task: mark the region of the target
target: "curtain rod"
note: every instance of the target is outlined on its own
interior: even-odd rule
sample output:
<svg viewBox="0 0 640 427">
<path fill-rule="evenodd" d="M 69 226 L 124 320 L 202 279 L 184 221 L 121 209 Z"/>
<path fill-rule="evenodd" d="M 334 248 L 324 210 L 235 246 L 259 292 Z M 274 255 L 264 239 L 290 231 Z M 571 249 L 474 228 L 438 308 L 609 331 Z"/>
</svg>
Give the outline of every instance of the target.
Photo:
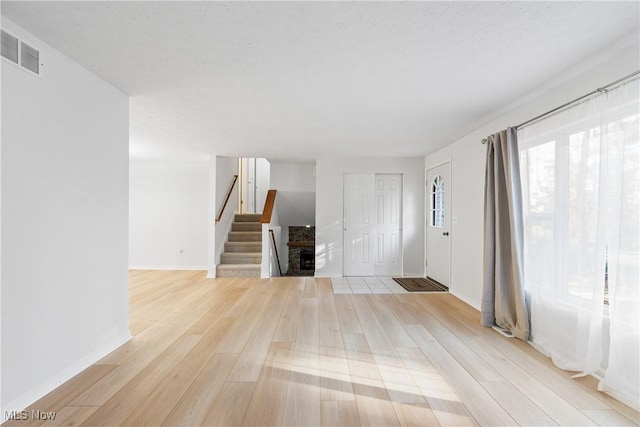
<svg viewBox="0 0 640 427">
<path fill-rule="evenodd" d="M 537 116 L 520 124 L 515 127 L 518 129 L 531 123 L 537 120 L 560 110 L 595 94 L 600 93 L 606 92 L 607 88 L 608 88 L 633 77 L 640 74 L 640 69 L 634 72 L 617 80 L 595 90 L 587 94 L 577 98 L 562 105 Z M 486 144 L 487 140 L 486 138 L 481 140 L 481 144 Z"/>
</svg>

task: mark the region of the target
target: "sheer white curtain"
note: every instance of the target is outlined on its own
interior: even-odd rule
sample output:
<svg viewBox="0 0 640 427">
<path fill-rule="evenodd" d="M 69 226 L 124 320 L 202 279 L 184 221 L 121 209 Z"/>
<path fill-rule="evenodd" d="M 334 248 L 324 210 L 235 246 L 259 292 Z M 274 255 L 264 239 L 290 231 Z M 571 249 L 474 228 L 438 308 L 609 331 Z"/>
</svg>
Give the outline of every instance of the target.
<svg viewBox="0 0 640 427">
<path fill-rule="evenodd" d="M 640 309 L 639 229 L 640 215 L 640 141 L 639 137 L 640 117 L 639 81 L 635 78 L 552 116 L 525 127 L 518 131 L 524 211 L 524 227 L 525 289 L 530 306 L 531 326 L 530 342 L 563 369 L 578 371 L 578 375 L 595 374 L 601 378 L 600 388 L 636 409 L 639 405 L 640 359 L 639 345 Z"/>
</svg>

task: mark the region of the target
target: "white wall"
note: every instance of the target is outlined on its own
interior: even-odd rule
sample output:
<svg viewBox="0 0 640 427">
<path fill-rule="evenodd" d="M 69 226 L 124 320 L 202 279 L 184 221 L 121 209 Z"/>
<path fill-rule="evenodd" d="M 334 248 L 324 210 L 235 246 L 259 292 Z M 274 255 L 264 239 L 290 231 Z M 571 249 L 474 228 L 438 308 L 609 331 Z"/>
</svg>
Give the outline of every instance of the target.
<svg viewBox="0 0 640 427">
<path fill-rule="evenodd" d="M 315 225 L 315 194 L 316 190 L 315 167 L 315 162 L 271 162 L 271 188 L 278 190 L 277 201 L 280 208 L 280 223 L 286 226 L 292 226 Z M 286 237 L 282 240 L 286 241 Z"/>
<path fill-rule="evenodd" d="M 282 244 L 282 232 L 281 228 L 278 224 L 277 218 L 278 218 L 277 209 L 274 205 L 274 209 L 272 212 L 272 221 L 268 224 L 262 224 L 262 248 L 261 271 L 261 278 L 266 278 L 279 276 L 278 263 L 275 253 L 271 235 L 269 230 L 273 230 L 276 247 L 280 248 Z M 282 261 L 280 258 L 280 269 L 282 269 L 283 274 L 287 272 L 283 267 Z M 281 253 L 279 253 L 279 257 L 282 257 Z"/>
<path fill-rule="evenodd" d="M 509 126 L 514 126 L 607 84 L 638 69 L 640 62 L 637 32 L 601 53 L 552 80 L 534 94 L 525 97 L 525 102 L 508 113 L 446 147 L 426 157 L 425 162 L 426 170 L 447 160 L 451 160 L 452 184 L 452 216 L 457 216 L 457 224 L 452 224 L 451 237 L 452 250 L 450 292 L 476 308 L 480 309 L 481 299 L 483 267 L 484 178 L 486 146 L 481 144 L 482 139 Z"/>
<path fill-rule="evenodd" d="M 277 191 L 276 203 L 279 207 L 281 224 L 288 226 L 294 226 L 315 225 L 316 217 L 315 219 L 316 193 L 308 191 Z"/>
<path fill-rule="evenodd" d="M 289 162 L 271 161 L 271 188 L 281 191 L 285 191 L 315 192 L 316 188 L 316 178 L 314 174 L 315 163 L 311 162 Z"/>
<path fill-rule="evenodd" d="M 424 162 L 422 158 L 318 158 L 316 164 L 316 250 L 315 277 L 339 277 L 343 274 L 343 174 L 348 173 L 403 173 L 403 274 L 407 276 L 424 276 Z"/>
<path fill-rule="evenodd" d="M 281 226 L 280 241 L 278 248 L 281 268 L 284 274 L 288 273 L 289 267 L 289 248 L 288 244 L 289 238 L 289 226 Z"/>
<path fill-rule="evenodd" d="M 2 59 L 2 128 L 1 190 L 2 208 L 2 263 L 1 411 L 20 410 L 116 348 L 130 338 L 128 326 L 128 241 L 128 97 L 9 21 L 2 18 L 2 28 L 40 50 L 43 72 L 40 78 Z"/>
<path fill-rule="evenodd" d="M 131 268 L 152 269 L 206 269 L 208 253 L 207 242 L 208 237 L 209 173 L 209 162 L 130 161 L 130 249 L 129 262 Z"/>
</svg>

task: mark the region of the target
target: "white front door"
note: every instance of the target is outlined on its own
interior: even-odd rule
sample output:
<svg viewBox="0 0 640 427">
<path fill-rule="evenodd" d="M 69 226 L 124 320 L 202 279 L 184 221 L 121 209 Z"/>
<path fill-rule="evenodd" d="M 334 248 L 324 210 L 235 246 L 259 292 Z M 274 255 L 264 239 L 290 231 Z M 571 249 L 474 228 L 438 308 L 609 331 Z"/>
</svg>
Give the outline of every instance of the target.
<svg viewBox="0 0 640 427">
<path fill-rule="evenodd" d="M 344 174 L 344 248 L 343 271 L 344 276 L 400 275 L 402 273 L 401 230 L 402 174 L 378 174 L 369 173 L 365 174 Z"/>
<path fill-rule="evenodd" d="M 427 234 L 427 276 L 448 287 L 450 282 L 450 265 L 451 195 L 450 162 L 427 170 L 426 190 Z"/>
<path fill-rule="evenodd" d="M 375 276 L 398 276 L 402 274 L 402 267 L 400 262 L 401 238 L 401 220 L 402 174 L 375 174 L 375 201 L 376 216 L 375 239 Z"/>
<path fill-rule="evenodd" d="M 345 276 L 374 276 L 375 268 L 373 256 L 373 234 L 375 227 L 374 217 L 375 213 L 374 206 L 374 174 L 344 174 L 344 250 L 343 271 Z"/>
</svg>

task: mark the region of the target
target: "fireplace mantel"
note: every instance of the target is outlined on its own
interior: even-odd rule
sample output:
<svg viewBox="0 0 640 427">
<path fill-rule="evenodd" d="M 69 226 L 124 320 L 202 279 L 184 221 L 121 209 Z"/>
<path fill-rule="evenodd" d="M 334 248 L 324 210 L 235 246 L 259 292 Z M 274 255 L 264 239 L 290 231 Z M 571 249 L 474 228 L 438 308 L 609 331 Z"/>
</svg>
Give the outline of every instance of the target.
<svg viewBox="0 0 640 427">
<path fill-rule="evenodd" d="M 297 241 L 291 242 L 291 241 L 287 243 L 288 246 L 293 248 L 298 247 L 302 248 L 303 247 L 313 247 L 315 246 L 315 242 L 313 241 L 303 241 L 299 242 Z"/>
</svg>

